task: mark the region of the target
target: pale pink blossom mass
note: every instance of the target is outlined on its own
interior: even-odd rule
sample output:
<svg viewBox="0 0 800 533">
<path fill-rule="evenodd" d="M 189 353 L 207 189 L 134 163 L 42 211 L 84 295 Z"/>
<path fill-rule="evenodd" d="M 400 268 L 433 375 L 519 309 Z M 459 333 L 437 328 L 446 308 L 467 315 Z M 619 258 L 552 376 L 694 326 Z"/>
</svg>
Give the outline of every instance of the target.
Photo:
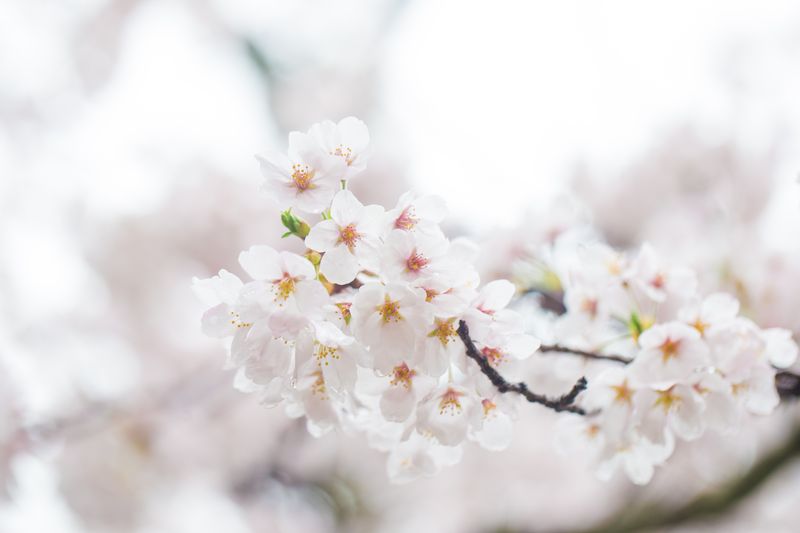
<svg viewBox="0 0 800 533">
<path fill-rule="evenodd" d="M 202 320 L 203 331 L 213 337 L 231 337 L 229 365 L 237 369 L 236 387 L 259 396 L 265 405 L 282 405 L 290 417 L 303 417 L 312 436 L 336 430 L 365 434 L 372 446 L 389 452 L 387 471 L 393 482 L 409 482 L 458 463 L 468 440 L 488 450 L 499 451 L 510 445 L 520 409 L 539 409 L 524 402 L 526 367 L 534 359 L 553 362 L 585 356 L 580 369 L 589 382 L 560 404 L 572 412 L 559 413 L 557 443 L 567 454 L 585 454 L 603 480 L 621 468 L 634 483 L 645 484 L 672 454 L 678 441 L 693 441 L 708 431 L 728 432 L 745 413 L 770 414 L 778 404 L 774 370 L 794 364 L 798 350 L 788 330 L 762 329 L 741 315 L 737 299 L 724 293 L 701 295 L 693 271 L 664 262 L 648 243 L 631 255 L 595 241 L 552 246 L 547 253 L 552 269 L 540 278 L 563 295 L 562 312 L 540 308 L 534 312 L 547 318 L 544 336 L 555 343 L 544 347 L 516 306 L 517 286 L 502 278 L 482 285 L 475 263 L 481 249 L 463 239 L 448 239 L 439 225 L 446 214 L 442 198 L 406 192 L 390 211 L 379 205 L 365 205 L 349 190 L 349 181 L 366 168 L 370 136 L 364 123 L 350 116 L 337 123 L 326 121 L 312 126 L 307 134 L 290 133 L 288 155 L 272 154 L 260 159 L 267 193 L 281 205 L 288 238 L 301 238 L 307 250 L 301 255 L 258 244 L 241 253 L 238 261 L 251 279 L 244 281 L 224 270 L 212 278 L 193 282 L 196 293 L 209 307 Z M 537 376 L 536 383 L 559 379 L 555 371 Z"/>
</svg>

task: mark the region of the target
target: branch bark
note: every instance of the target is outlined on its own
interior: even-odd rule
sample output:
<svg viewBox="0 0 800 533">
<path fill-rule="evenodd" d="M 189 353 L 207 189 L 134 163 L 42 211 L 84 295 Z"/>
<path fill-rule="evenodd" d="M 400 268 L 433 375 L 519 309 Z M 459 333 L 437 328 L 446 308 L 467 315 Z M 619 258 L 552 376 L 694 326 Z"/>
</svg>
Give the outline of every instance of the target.
<svg viewBox="0 0 800 533">
<path fill-rule="evenodd" d="M 501 393 L 513 392 L 522 395 L 530 402 L 539 404 L 559 412 L 569 412 L 582 415 L 587 414 L 584 409 L 573 404 L 577 397 L 587 386 L 586 378 L 582 377 L 578 380 L 569 392 L 557 398 L 549 398 L 544 395 L 532 392 L 524 382 L 511 383 L 506 380 L 499 373 L 479 351 L 470 336 L 468 327 L 465 321 L 461 319 L 458 329 L 458 333 L 466 349 L 466 355 L 477 363 L 481 371 Z"/>
</svg>

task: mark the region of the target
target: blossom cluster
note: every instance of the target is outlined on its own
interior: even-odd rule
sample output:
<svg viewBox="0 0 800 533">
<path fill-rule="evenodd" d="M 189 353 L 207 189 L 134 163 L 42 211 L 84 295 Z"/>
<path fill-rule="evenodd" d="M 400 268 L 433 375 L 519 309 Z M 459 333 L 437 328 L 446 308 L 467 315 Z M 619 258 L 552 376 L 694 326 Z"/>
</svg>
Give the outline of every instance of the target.
<svg viewBox="0 0 800 533">
<path fill-rule="evenodd" d="M 228 366 L 236 370 L 235 386 L 257 395 L 266 405 L 283 405 L 289 417 L 305 417 L 309 432 L 318 437 L 332 430 L 365 433 L 371 446 L 390 452 L 387 469 L 392 480 L 402 482 L 429 475 L 460 460 L 463 444 L 470 440 L 490 450 L 504 449 L 511 441 L 514 417 L 522 397 L 498 390 L 480 367 L 486 364 L 510 382 L 524 378 L 524 361 L 538 351 L 541 341 L 527 332 L 522 315 L 509 307 L 517 289 L 509 281 L 497 280 L 481 285 L 475 265 L 477 247 L 464 239 L 447 239 L 439 225 L 446 213 L 443 199 L 406 192 L 392 209 L 361 203 L 347 185 L 365 169 L 369 154 L 369 134 L 363 122 L 349 116 L 338 123 L 326 121 L 290 135 L 288 154 L 271 153 L 259 158 L 266 192 L 281 205 L 286 238 L 301 238 L 306 249 L 302 255 L 257 244 L 239 255 L 239 264 L 250 279 L 245 280 L 223 269 L 213 278 L 193 281 L 196 294 L 209 306 L 201 321 L 208 336 L 231 339 Z M 554 337 L 573 348 L 617 350 L 632 363 L 591 376 L 577 418 L 565 414 L 563 432 L 570 446 L 584 442 L 598 450 L 603 474 L 622 464 L 635 482 L 646 482 L 674 448 L 674 437 L 693 440 L 708 427 L 722 429 L 733 426 L 739 411 L 770 412 L 777 403 L 772 365 L 792 364 L 798 350 L 784 330 L 761 330 L 739 315 L 734 299 L 719 294 L 700 301 L 691 272 L 661 269 L 649 247 L 631 261 L 602 245 L 584 250 L 579 263 L 560 272 L 567 311 L 555 324 Z M 468 358 L 458 329 L 465 322 L 481 366 Z"/>
<path fill-rule="evenodd" d="M 559 346 L 586 350 L 599 355 L 612 354 L 629 362 L 623 366 L 611 361 L 589 379 L 589 386 L 582 399 L 582 405 L 595 416 L 562 419 L 559 440 L 564 450 L 586 447 L 599 463 L 598 475 L 608 477 L 620 466 L 634 483 L 645 484 L 651 479 L 655 466 L 664 462 L 673 452 L 676 439 L 691 441 L 700 438 L 707 429 L 730 433 L 738 428 L 744 414 L 769 415 L 780 402 L 775 384 L 776 368 L 787 368 L 796 361 L 798 349 L 787 329 L 762 329 L 740 314 L 740 303 L 730 295 L 717 293 L 703 297 L 698 293 L 695 275 L 688 269 L 664 267 L 651 246 L 645 244 L 633 258 L 600 244 L 583 247 L 572 260 L 564 260 L 561 273 L 566 311 L 555 324 L 554 331 Z"/>
<path fill-rule="evenodd" d="M 400 481 L 435 473 L 441 466 L 459 460 L 462 442 L 470 439 L 489 449 L 503 449 L 510 441 L 516 398 L 502 396 L 467 358 L 457 332 L 460 321 L 465 320 L 482 355 L 506 375 L 513 375 L 519 361 L 531 356 L 539 346 L 538 340 L 524 331 L 522 316 L 507 308 L 516 290 L 509 281 L 496 280 L 481 287 L 473 264 L 477 248 L 464 239 L 447 240 L 439 225 L 445 214 L 444 202 L 438 197 L 405 193 L 393 209 L 362 204 L 346 185 L 365 168 L 369 137 L 365 125 L 353 117 L 314 125 L 307 134 L 294 132 L 289 136 L 289 155 L 272 153 L 260 158 L 265 190 L 285 208 L 282 218 L 289 236 L 301 237 L 308 251 L 301 255 L 259 244 L 240 254 L 239 263 L 251 280 L 246 282 L 224 269 L 211 279 L 195 280 L 194 290 L 210 307 L 201 320 L 204 332 L 212 337 L 231 338 L 229 366 L 237 369 L 236 386 L 259 395 L 266 405 L 284 404 L 289 416 L 305 416 L 310 433 L 319 436 L 335 428 L 368 433 L 371 445 L 391 452 L 388 464 L 391 478 Z"/>
</svg>

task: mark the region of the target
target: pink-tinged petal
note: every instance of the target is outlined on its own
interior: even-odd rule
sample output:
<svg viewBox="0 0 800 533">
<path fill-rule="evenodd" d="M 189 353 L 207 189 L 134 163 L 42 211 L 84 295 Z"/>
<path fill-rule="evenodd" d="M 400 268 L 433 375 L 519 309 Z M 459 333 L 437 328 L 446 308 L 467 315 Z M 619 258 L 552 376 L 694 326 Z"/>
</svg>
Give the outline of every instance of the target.
<svg viewBox="0 0 800 533">
<path fill-rule="evenodd" d="M 256 245 L 247 250 L 240 253 L 239 258 L 239 262 L 243 269 L 255 280 L 273 280 L 281 278 L 282 274 L 279 261 L 279 255 L 277 251 L 270 247 L 265 245 Z"/>
<path fill-rule="evenodd" d="M 449 261 L 455 264 L 470 265 L 476 260 L 479 254 L 479 247 L 472 241 L 463 237 L 459 237 L 451 241 L 447 252 L 447 256 Z M 438 238 L 440 235 L 434 235 L 433 238 Z M 514 291 L 509 298 L 513 297 Z"/>
<path fill-rule="evenodd" d="M 222 303 L 207 310 L 203 315 L 201 321 L 201 328 L 203 333 L 208 336 L 216 338 L 224 338 L 233 335 L 236 331 L 236 326 L 231 323 L 232 317 L 230 313 L 230 307 L 226 304 Z"/>
<path fill-rule="evenodd" d="M 522 335 L 510 335 L 507 341 L 506 346 L 508 353 L 513 357 L 517 359 L 525 359 L 531 355 L 540 348 L 541 342 L 533 336 L 521 334 Z"/>
<path fill-rule="evenodd" d="M 493 451 L 501 451 L 507 448 L 511 443 L 513 436 L 513 423 L 509 416 L 501 412 L 490 412 L 484 419 L 481 429 L 473 434 L 473 439 L 484 448 Z M 496 411 L 495 407 L 492 411 Z"/>
<path fill-rule="evenodd" d="M 339 227 L 333 220 L 323 220 L 312 227 L 308 235 L 305 239 L 305 245 L 311 249 L 320 252 L 326 252 L 336 246 L 339 238 Z"/>
<path fill-rule="evenodd" d="M 394 447 L 387 461 L 387 474 L 392 482 L 398 484 L 408 483 L 422 477 L 431 477 L 439 471 L 440 465 L 432 452 L 437 446 L 433 440 L 412 432 L 410 439 L 399 443 Z"/>
<path fill-rule="evenodd" d="M 493 281 L 485 285 L 478 298 L 478 304 L 479 308 L 485 311 L 496 311 L 506 307 L 513 297 L 516 291 L 515 286 L 508 280 L 501 279 Z"/>
<path fill-rule="evenodd" d="M 780 402 L 774 383 L 775 372 L 769 368 L 761 368 L 755 370 L 751 379 L 747 381 L 745 390 L 746 398 L 745 403 L 747 410 L 755 414 L 762 415 L 770 415 Z"/>
<path fill-rule="evenodd" d="M 645 485 L 649 483 L 653 476 L 654 472 L 654 468 L 652 460 L 644 453 L 636 449 L 634 449 L 629 452 L 625 453 L 623 460 L 623 467 L 630 480 L 637 485 Z"/>
<path fill-rule="evenodd" d="M 281 153 L 273 151 L 269 151 L 263 156 L 255 156 L 259 163 L 263 177 L 268 180 L 283 182 L 289 181 L 291 176 L 291 162 L 287 156 Z"/>
<path fill-rule="evenodd" d="M 368 128 L 364 122 L 355 117 L 349 116 L 338 122 L 338 128 L 342 144 L 349 147 L 356 153 L 363 151 L 369 143 L 370 139 Z"/>
<path fill-rule="evenodd" d="M 707 425 L 704 416 L 705 405 L 701 398 L 687 386 L 675 387 L 681 397 L 675 408 L 674 414 L 672 412 L 671 426 L 677 436 L 687 441 L 699 438 L 704 432 Z"/>
<path fill-rule="evenodd" d="M 330 301 L 328 293 L 324 286 L 318 280 L 307 280 L 296 283 L 294 294 L 298 309 L 302 313 L 310 317 L 320 314 L 323 310 L 323 306 L 327 305 Z"/>
<path fill-rule="evenodd" d="M 796 361 L 798 357 L 798 347 L 792 338 L 792 334 L 789 330 L 778 328 L 773 328 L 762 331 L 763 338 L 766 342 L 766 351 L 769 362 L 773 365 L 779 368 L 787 368 L 793 365 Z"/>
<path fill-rule="evenodd" d="M 381 412 L 386 419 L 395 422 L 403 422 L 407 420 L 411 414 L 416 404 L 416 398 L 412 388 L 407 388 L 402 384 L 397 385 L 390 385 L 388 389 L 382 394 L 379 405 Z"/>
<path fill-rule="evenodd" d="M 359 230 L 363 233 L 371 235 L 378 235 L 381 231 L 385 214 L 385 210 L 382 206 L 373 204 L 365 206 L 358 224 Z"/>
<path fill-rule="evenodd" d="M 361 267 L 372 272 L 376 272 L 380 269 L 379 243 L 378 239 L 368 236 L 363 236 L 355 246 L 354 253 Z"/>
<path fill-rule="evenodd" d="M 426 195 L 417 199 L 414 203 L 415 212 L 422 219 L 437 223 L 441 222 L 445 217 L 447 213 L 446 201 L 442 197 L 435 195 Z"/>
<path fill-rule="evenodd" d="M 286 188 L 291 197 L 285 202 L 289 205 L 307 213 L 319 213 L 328 208 L 338 188 L 338 182 L 315 178 L 312 182 L 315 187 L 303 190 L 299 190 L 292 186 Z"/>
<path fill-rule="evenodd" d="M 359 270 L 359 263 L 355 256 L 344 246 L 336 246 L 326 252 L 322 258 L 320 265 L 320 271 L 325 277 L 329 281 L 336 284 L 343 285 L 350 283 L 354 280 Z"/>
<path fill-rule="evenodd" d="M 316 277 L 316 273 L 313 264 L 305 257 L 289 252 L 280 252 L 280 258 L 284 271 L 294 278 L 303 279 L 313 279 Z"/>
<path fill-rule="evenodd" d="M 364 213 L 365 209 L 361 202 L 348 190 L 341 190 L 335 195 L 331 205 L 331 218 L 341 226 L 345 226 L 355 223 L 359 223 Z"/>
<path fill-rule="evenodd" d="M 205 279 L 193 278 L 192 287 L 194 293 L 203 303 L 209 306 L 213 306 L 221 303 L 234 304 L 238 298 L 241 289 L 243 285 L 242 281 L 235 275 L 223 269 L 219 271 L 219 275 Z"/>
<path fill-rule="evenodd" d="M 738 314 L 740 305 L 737 299 L 730 295 L 725 293 L 715 293 L 708 296 L 702 304 L 703 318 L 714 324 L 725 321 L 732 320 Z"/>
<path fill-rule="evenodd" d="M 291 159 L 311 163 L 310 159 L 317 157 L 317 154 L 322 151 L 318 144 L 310 135 L 296 131 L 291 131 L 288 136 L 289 146 L 288 151 Z"/>
<path fill-rule="evenodd" d="M 268 317 L 268 322 L 269 328 L 274 336 L 283 337 L 287 339 L 293 339 L 308 325 L 309 319 L 304 315 L 294 312 L 285 310 L 274 313 Z"/>
</svg>

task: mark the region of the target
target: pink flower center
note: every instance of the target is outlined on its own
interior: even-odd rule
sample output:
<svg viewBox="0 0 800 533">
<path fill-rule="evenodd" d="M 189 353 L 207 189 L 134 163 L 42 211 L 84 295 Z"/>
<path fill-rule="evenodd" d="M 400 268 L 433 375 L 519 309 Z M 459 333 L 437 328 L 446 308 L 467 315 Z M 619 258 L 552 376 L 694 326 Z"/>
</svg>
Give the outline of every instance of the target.
<svg viewBox="0 0 800 533">
<path fill-rule="evenodd" d="M 484 347 L 481 351 L 482 354 L 492 366 L 497 366 L 506 360 L 505 355 L 502 351 L 496 348 Z"/>
<path fill-rule="evenodd" d="M 439 408 L 440 414 L 448 412 L 452 415 L 461 412 L 462 408 L 460 401 L 460 397 L 464 394 L 452 388 L 448 388 L 446 392 L 440 397 Z"/>
<path fill-rule="evenodd" d="M 400 385 L 404 386 L 406 390 L 410 390 L 412 385 L 412 380 L 415 375 L 416 377 L 416 371 L 409 368 L 405 362 L 393 368 L 393 377 L 390 384 L 394 386 Z"/>
<path fill-rule="evenodd" d="M 414 211 L 412 206 L 409 206 L 404 209 L 400 215 L 395 221 L 394 227 L 397 229 L 411 230 L 415 227 L 419 220 L 414 216 Z"/>
<path fill-rule="evenodd" d="M 336 244 L 344 244 L 352 252 L 354 249 L 356 244 L 361 237 L 361 234 L 357 230 L 356 224 L 350 224 L 340 229 L 339 238 Z"/>
<path fill-rule="evenodd" d="M 662 289 L 665 287 L 666 281 L 664 275 L 660 273 L 658 273 L 650 282 L 651 286 L 657 289 Z"/>
<path fill-rule="evenodd" d="M 419 253 L 415 251 L 406 259 L 406 267 L 409 272 L 417 273 L 426 267 L 430 262 L 430 260 Z"/>
</svg>

